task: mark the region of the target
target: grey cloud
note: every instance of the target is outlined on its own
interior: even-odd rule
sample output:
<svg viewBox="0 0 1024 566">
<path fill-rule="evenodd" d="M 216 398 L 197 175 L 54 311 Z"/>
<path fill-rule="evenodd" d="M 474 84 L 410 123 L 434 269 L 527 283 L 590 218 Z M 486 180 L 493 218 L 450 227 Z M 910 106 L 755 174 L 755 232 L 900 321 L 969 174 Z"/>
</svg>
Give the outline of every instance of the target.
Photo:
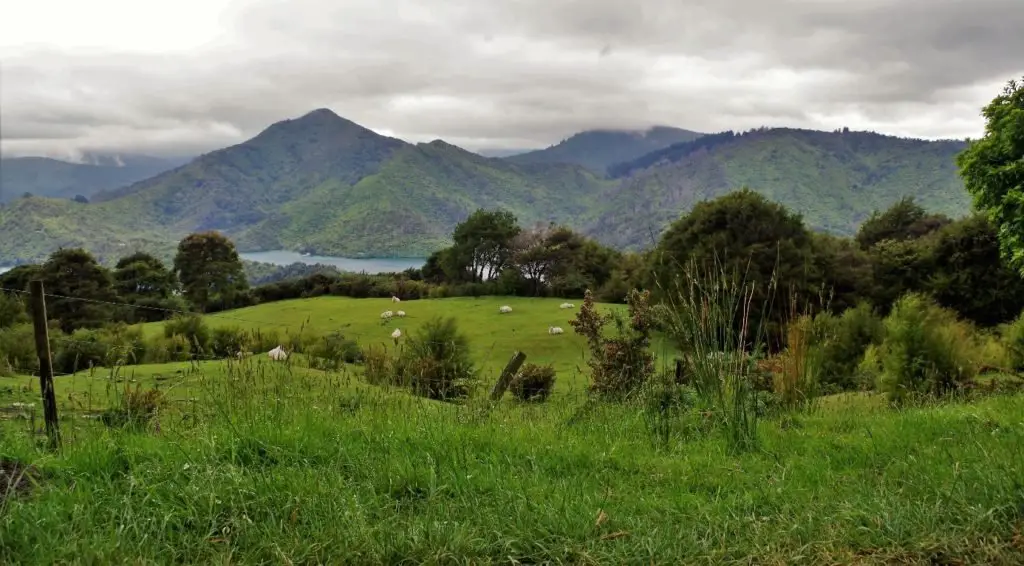
<svg viewBox="0 0 1024 566">
<path fill-rule="evenodd" d="M 543 147 L 584 128 L 639 128 L 659 123 L 706 131 L 774 125 L 829 128 L 846 119 L 850 127 L 870 127 L 901 134 L 959 137 L 980 131 L 979 109 L 1007 79 L 1024 74 L 1024 13 L 1019 0 L 865 0 L 841 2 L 826 0 L 561 0 L 347 0 L 260 0 L 235 7 L 228 16 L 233 32 L 224 42 L 187 55 L 81 54 L 53 49 L 4 60 L 0 94 L 4 149 L 25 152 L 56 145 L 78 149 L 145 148 L 155 152 L 201 151 L 248 138 L 273 122 L 325 106 L 359 123 L 416 141 L 441 138 L 474 146 Z"/>
</svg>

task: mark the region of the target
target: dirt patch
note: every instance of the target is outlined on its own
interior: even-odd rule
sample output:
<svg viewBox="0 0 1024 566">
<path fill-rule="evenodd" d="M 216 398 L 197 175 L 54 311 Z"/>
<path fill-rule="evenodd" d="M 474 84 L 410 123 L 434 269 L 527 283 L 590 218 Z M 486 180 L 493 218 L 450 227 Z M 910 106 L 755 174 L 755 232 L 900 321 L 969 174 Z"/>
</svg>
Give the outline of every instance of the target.
<svg viewBox="0 0 1024 566">
<path fill-rule="evenodd" d="M 0 456 L 0 504 L 7 499 L 26 494 L 32 490 L 36 485 L 41 476 L 40 471 L 34 466 L 25 464 L 16 460 Z"/>
</svg>

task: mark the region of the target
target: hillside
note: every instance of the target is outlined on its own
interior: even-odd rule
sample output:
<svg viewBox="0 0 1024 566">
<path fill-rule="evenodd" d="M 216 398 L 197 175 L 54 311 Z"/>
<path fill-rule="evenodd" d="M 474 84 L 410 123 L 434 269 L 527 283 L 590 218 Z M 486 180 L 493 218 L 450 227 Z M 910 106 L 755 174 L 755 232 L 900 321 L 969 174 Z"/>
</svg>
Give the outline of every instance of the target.
<svg viewBox="0 0 1024 566">
<path fill-rule="evenodd" d="M 970 209 L 970 201 L 956 172 L 954 156 L 965 147 L 964 142 L 905 139 L 868 132 L 828 132 L 780 128 L 757 130 L 741 134 L 726 133 L 710 135 L 688 143 L 680 144 L 618 168 L 618 173 L 630 175 L 602 196 L 603 205 L 595 221 L 588 223 L 584 230 L 610 245 L 634 249 L 647 246 L 668 224 L 701 200 L 714 198 L 745 185 L 800 213 L 810 228 L 849 236 L 872 211 L 886 208 L 903 196 L 912 195 L 927 209 L 959 218 Z"/>
<path fill-rule="evenodd" d="M 148 178 L 177 166 L 181 162 L 140 155 L 117 155 L 87 154 L 83 163 L 73 163 L 45 157 L 0 158 L 0 203 L 13 201 L 26 193 L 36 196 L 71 199 L 78 195 L 91 199 L 95 193 L 105 189 L 112 189 Z"/>
<path fill-rule="evenodd" d="M 193 230 L 219 229 L 234 238 L 242 250 L 303 249 L 326 255 L 422 255 L 444 245 L 454 225 L 478 208 L 502 206 L 518 214 L 522 221 L 567 221 L 587 211 L 584 203 L 610 187 L 610 183 L 574 164 L 516 164 L 480 156 L 440 141 L 416 145 L 377 134 L 322 108 L 295 119 L 275 123 L 249 141 L 200 156 L 186 165 L 125 187 L 96 194 L 91 205 L 21 198 L 0 210 L 0 263 L 38 260 L 58 246 L 78 245 L 108 253 L 154 241 L 166 241 L 165 247 Z"/>
<path fill-rule="evenodd" d="M 603 175 L 609 166 L 632 160 L 672 145 L 697 139 L 702 134 L 682 129 L 660 126 L 644 130 L 636 131 L 614 130 L 591 130 L 578 133 L 559 143 L 548 148 L 506 157 L 509 162 L 520 164 L 558 163 L 570 163 L 580 165 Z"/>
</svg>

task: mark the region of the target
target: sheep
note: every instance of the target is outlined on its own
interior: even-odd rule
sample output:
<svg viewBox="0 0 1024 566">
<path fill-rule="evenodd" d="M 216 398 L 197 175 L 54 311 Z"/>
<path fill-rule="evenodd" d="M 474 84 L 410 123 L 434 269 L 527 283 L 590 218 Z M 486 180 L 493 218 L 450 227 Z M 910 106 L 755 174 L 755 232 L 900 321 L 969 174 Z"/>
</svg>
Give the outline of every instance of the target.
<svg viewBox="0 0 1024 566">
<path fill-rule="evenodd" d="M 574 304 L 566 302 L 561 304 L 559 308 L 562 309 L 569 309 L 574 308 Z"/>
<path fill-rule="evenodd" d="M 394 313 L 389 310 L 381 313 L 380 318 L 386 320 L 391 319 Z"/>
<path fill-rule="evenodd" d="M 558 327 L 553 326 L 548 328 L 548 333 L 552 335 L 561 334 L 563 333 L 563 329 L 560 327 Z"/>
<path fill-rule="evenodd" d="M 391 300 L 392 300 L 393 303 L 397 303 L 401 302 L 401 299 L 396 296 L 392 296 Z"/>
<path fill-rule="evenodd" d="M 396 316 L 401 318 L 406 316 L 406 315 L 405 311 L 401 310 L 399 310 L 395 312 L 395 314 Z"/>
<path fill-rule="evenodd" d="M 241 360 L 249 356 L 251 356 L 252 353 L 246 350 L 239 350 L 236 354 L 237 360 Z"/>
<path fill-rule="evenodd" d="M 287 359 L 287 354 L 283 348 L 279 345 L 268 352 L 268 356 L 271 360 L 278 361 L 283 361 Z"/>
<path fill-rule="evenodd" d="M 499 313 L 502 314 L 513 312 L 511 307 L 507 305 L 502 305 L 504 306 L 499 307 Z"/>
<path fill-rule="evenodd" d="M 396 328 L 391 334 L 391 337 L 397 340 L 397 339 L 401 337 L 402 333 L 401 333 L 400 329 Z"/>
</svg>

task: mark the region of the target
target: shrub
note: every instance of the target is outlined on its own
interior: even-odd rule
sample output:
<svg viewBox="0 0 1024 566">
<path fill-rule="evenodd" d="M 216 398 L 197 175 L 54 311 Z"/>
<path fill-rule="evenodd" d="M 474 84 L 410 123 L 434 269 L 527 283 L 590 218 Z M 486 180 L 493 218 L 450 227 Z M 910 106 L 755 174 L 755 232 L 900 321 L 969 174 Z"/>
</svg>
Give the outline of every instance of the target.
<svg viewBox="0 0 1024 566">
<path fill-rule="evenodd" d="M 36 373 L 39 367 L 38 357 L 35 347 L 33 324 L 18 324 L 5 329 L 0 329 L 0 375 L 13 375 L 19 373 Z"/>
<path fill-rule="evenodd" d="M 170 337 L 159 336 L 151 339 L 147 343 L 145 360 L 149 363 L 162 363 L 187 360 L 191 358 L 191 352 L 192 348 L 186 337 L 181 335 L 175 335 Z"/>
<path fill-rule="evenodd" d="M 309 348 L 308 353 L 311 368 L 323 370 L 338 370 L 346 363 L 352 364 L 363 360 L 363 354 L 355 340 L 345 337 L 341 332 L 335 332 L 317 339 Z"/>
<path fill-rule="evenodd" d="M 256 328 L 252 333 L 250 337 L 253 350 L 257 352 L 266 352 L 282 344 L 279 332 L 275 329 L 265 330 Z"/>
<path fill-rule="evenodd" d="M 28 322 L 28 318 L 23 300 L 14 293 L 7 293 L 0 291 L 0 330 L 8 328 L 18 324 Z"/>
<path fill-rule="evenodd" d="M 811 346 L 813 337 L 813 322 L 811 317 L 805 315 L 790 320 L 785 329 L 786 349 L 778 355 L 778 370 L 773 373 L 773 391 L 783 406 L 792 409 L 806 406 L 817 393 L 818 375 L 820 371 L 820 363 Z"/>
<path fill-rule="evenodd" d="M 884 329 L 882 319 L 876 315 L 868 304 L 862 303 L 838 316 L 828 313 L 821 313 L 814 317 L 811 356 L 818 365 L 818 376 L 825 393 L 854 390 L 873 386 L 874 382 L 864 379 L 859 368 L 865 352 L 869 346 L 880 344 L 884 335 Z"/>
<path fill-rule="evenodd" d="M 208 351 L 211 334 L 209 328 L 201 316 L 196 314 L 189 314 L 185 315 L 177 315 L 166 322 L 164 326 L 164 336 L 168 338 L 175 336 L 183 336 L 190 345 L 190 352 L 194 355 L 199 355 Z"/>
<path fill-rule="evenodd" d="M 155 389 L 142 390 L 138 383 L 134 388 L 126 384 L 121 394 L 120 401 L 117 406 L 108 409 L 102 413 L 100 417 L 102 422 L 109 427 L 126 428 L 142 428 L 149 424 L 154 418 L 164 403 L 163 393 Z"/>
<path fill-rule="evenodd" d="M 1007 360 L 1011 370 L 1020 371 L 1024 370 L 1024 311 L 1015 320 L 1005 326 L 1002 333 L 1003 343 L 1006 350 Z"/>
<path fill-rule="evenodd" d="M 477 372 L 473 364 L 467 336 L 459 331 L 456 319 L 435 317 L 427 321 L 415 334 L 410 337 L 401 353 L 396 367 L 397 376 L 401 383 L 407 384 L 416 394 L 433 399 L 449 400 L 468 396 L 477 376 Z"/>
<path fill-rule="evenodd" d="M 362 351 L 362 355 L 364 362 L 364 378 L 369 384 L 376 385 L 392 384 L 395 382 L 396 370 L 393 359 L 382 345 L 371 345 Z"/>
<path fill-rule="evenodd" d="M 627 298 L 628 312 L 628 321 L 618 313 L 609 316 L 597 314 L 593 295 L 589 289 L 584 292 L 584 300 L 574 319 L 569 321 L 576 333 L 586 337 L 591 354 L 587 362 L 591 369 L 591 391 L 604 398 L 625 398 L 637 392 L 654 373 L 654 359 L 649 350 L 650 342 L 650 333 L 654 325 L 654 319 L 649 302 L 650 292 L 632 290 Z M 603 336 L 603 329 L 609 321 L 614 322 L 615 330 L 613 337 Z"/>
<path fill-rule="evenodd" d="M 892 311 L 884 321 L 885 337 L 878 349 L 877 356 L 881 371 L 880 388 L 893 403 L 900 404 L 908 395 L 923 394 L 939 395 L 956 389 L 977 375 L 978 369 L 974 349 L 976 340 L 973 329 L 969 324 L 958 320 L 953 312 L 939 306 L 927 296 L 912 293 L 904 296 L 895 303 Z"/>
<path fill-rule="evenodd" d="M 146 348 L 140 329 L 127 327 L 123 323 L 101 329 L 78 329 L 69 336 L 50 341 L 57 346 L 53 354 L 53 367 L 56 372 L 72 373 L 93 367 L 102 366 L 109 367 L 135 364 L 144 362 Z"/>
<path fill-rule="evenodd" d="M 544 402 L 553 391 L 556 379 L 555 368 L 551 365 L 544 366 L 528 363 L 518 372 L 510 385 L 510 390 L 513 396 L 522 402 Z"/>
<path fill-rule="evenodd" d="M 210 339 L 209 348 L 213 356 L 225 358 L 237 356 L 238 352 L 248 350 L 251 340 L 248 332 L 238 327 L 217 327 L 212 330 Z"/>
</svg>

